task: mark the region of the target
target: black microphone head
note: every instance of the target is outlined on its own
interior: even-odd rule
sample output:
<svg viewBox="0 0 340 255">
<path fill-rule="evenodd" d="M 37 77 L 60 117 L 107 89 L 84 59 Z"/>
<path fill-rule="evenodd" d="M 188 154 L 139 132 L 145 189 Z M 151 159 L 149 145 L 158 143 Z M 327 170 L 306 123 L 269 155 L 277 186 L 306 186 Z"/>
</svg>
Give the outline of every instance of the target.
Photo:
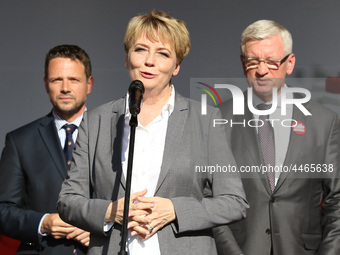
<svg viewBox="0 0 340 255">
<path fill-rule="evenodd" d="M 132 81 L 129 87 L 129 94 L 130 94 L 132 90 L 136 89 L 140 89 L 142 93 L 142 95 L 144 94 L 145 90 L 143 83 L 139 80 L 136 80 Z"/>
<path fill-rule="evenodd" d="M 145 89 L 143 83 L 139 80 L 135 80 L 131 82 L 128 92 L 129 92 L 129 108 L 130 112 L 133 116 L 137 116 L 139 114 L 141 107 L 142 100 Z"/>
</svg>

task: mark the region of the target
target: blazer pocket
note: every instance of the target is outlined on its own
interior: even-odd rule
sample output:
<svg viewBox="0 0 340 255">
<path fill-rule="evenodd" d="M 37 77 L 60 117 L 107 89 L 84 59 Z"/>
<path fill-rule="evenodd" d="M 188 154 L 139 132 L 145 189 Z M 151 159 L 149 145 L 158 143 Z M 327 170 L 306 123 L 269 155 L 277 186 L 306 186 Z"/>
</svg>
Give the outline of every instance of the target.
<svg viewBox="0 0 340 255">
<path fill-rule="evenodd" d="M 319 245 L 321 241 L 321 234 L 302 234 L 302 237 L 304 241 L 305 248 L 308 250 L 314 250 L 318 249 Z"/>
</svg>

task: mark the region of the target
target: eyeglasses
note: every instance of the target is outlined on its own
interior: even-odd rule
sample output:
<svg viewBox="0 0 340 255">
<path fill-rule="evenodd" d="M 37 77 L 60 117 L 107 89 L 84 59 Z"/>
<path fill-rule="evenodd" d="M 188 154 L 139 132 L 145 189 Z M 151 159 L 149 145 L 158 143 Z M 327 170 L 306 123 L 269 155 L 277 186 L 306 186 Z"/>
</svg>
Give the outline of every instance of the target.
<svg viewBox="0 0 340 255">
<path fill-rule="evenodd" d="M 278 70 L 281 65 L 286 61 L 291 54 L 287 54 L 282 60 L 277 61 L 269 59 L 250 58 L 245 58 L 247 57 L 243 56 L 243 60 L 245 65 L 246 70 L 257 68 L 260 64 L 262 62 L 264 62 L 266 65 L 268 69 L 277 70 Z"/>
</svg>

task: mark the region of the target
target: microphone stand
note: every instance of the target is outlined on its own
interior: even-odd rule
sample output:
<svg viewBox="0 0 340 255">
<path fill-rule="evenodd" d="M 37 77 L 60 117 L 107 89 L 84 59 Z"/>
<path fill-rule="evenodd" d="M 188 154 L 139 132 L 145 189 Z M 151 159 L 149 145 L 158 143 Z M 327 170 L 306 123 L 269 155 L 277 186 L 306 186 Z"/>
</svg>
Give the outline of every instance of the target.
<svg viewBox="0 0 340 255">
<path fill-rule="evenodd" d="M 137 113 L 135 116 L 131 114 L 131 118 L 129 123 L 130 127 L 130 138 L 129 145 L 128 162 L 127 171 L 126 184 L 125 195 L 124 206 L 123 219 L 121 235 L 121 249 L 118 253 L 118 255 L 128 255 L 126 248 L 127 235 L 128 231 L 127 229 L 128 221 L 129 204 L 130 200 L 132 170 L 134 150 L 135 134 L 136 127 L 138 126 L 137 115 Z"/>
</svg>

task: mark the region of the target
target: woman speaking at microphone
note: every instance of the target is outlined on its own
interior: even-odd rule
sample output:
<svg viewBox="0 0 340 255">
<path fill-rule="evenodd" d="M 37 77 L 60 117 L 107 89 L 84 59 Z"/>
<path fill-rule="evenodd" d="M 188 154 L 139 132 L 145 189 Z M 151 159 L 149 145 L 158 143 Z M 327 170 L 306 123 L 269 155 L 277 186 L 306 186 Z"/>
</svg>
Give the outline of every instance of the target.
<svg viewBox="0 0 340 255">
<path fill-rule="evenodd" d="M 171 78 L 179 73 L 181 62 L 188 53 L 191 46 L 188 32 L 183 22 L 172 17 L 161 11 L 151 11 L 150 13 L 133 17 L 128 24 L 124 40 L 126 55 L 125 65 L 132 81 L 139 80 L 144 84 L 145 91 L 136 129 L 133 161 L 127 244 L 128 253 L 132 255 L 151 254 L 217 254 L 211 228 L 223 224 L 242 219 L 248 206 L 238 173 L 203 173 L 195 172 L 195 166 L 210 165 L 234 165 L 235 161 L 227 145 L 223 126 L 213 128 L 213 119 L 221 117 L 218 109 L 208 106 L 207 115 L 201 116 L 199 103 L 183 97 L 175 91 L 175 87 L 171 82 Z M 87 112 L 80 128 L 69 176 L 63 184 L 58 203 L 58 210 L 63 220 L 91 232 L 91 240 L 88 254 L 117 254 L 120 247 L 129 146 L 131 113 L 129 106 L 129 92 L 126 97 L 100 106 Z M 204 188 L 211 189 L 212 197 L 204 197 Z"/>
</svg>

